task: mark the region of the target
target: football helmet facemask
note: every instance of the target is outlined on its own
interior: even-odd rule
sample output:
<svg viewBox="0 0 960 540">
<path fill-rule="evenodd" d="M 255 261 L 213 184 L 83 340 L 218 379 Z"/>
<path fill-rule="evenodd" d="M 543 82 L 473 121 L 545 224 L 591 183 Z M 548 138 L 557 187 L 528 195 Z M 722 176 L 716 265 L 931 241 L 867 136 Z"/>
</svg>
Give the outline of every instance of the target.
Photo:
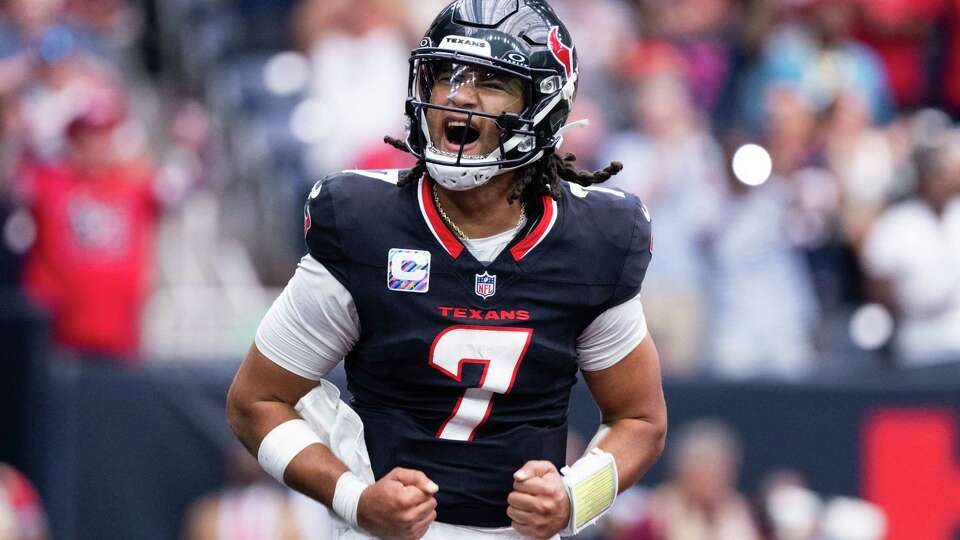
<svg viewBox="0 0 960 540">
<path fill-rule="evenodd" d="M 549 5 L 544 0 L 458 0 L 445 8 L 434 21 L 418 47 L 411 52 L 406 114 L 408 122 L 406 144 L 412 154 L 425 162 L 430 176 L 448 190 L 467 190 L 483 185 L 496 175 L 526 166 L 551 153 L 562 143 L 562 131 L 576 95 L 578 74 L 577 57 L 570 34 Z M 491 128 L 496 130 L 498 143 L 483 156 L 475 151 L 482 133 Z M 500 97 L 501 110 L 483 110 L 484 92 Z M 444 115 L 442 126 L 435 123 L 432 136 L 427 114 Z M 457 96 L 468 89 L 480 98 L 467 104 Z"/>
</svg>

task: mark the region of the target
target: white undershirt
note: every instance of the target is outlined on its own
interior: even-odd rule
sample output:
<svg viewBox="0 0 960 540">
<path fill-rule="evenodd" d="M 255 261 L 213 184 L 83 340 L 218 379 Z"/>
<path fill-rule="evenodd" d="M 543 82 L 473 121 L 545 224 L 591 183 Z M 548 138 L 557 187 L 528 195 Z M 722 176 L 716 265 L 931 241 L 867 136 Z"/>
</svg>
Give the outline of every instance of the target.
<svg viewBox="0 0 960 540">
<path fill-rule="evenodd" d="M 478 261 L 485 265 L 493 262 L 512 240 L 526 223 L 525 217 L 513 228 L 506 231 L 486 238 L 470 239 L 461 239 L 463 244 L 474 256 Z"/>
<path fill-rule="evenodd" d="M 319 262 L 308 254 L 302 258 L 295 274 L 271 307 L 259 326 L 255 340 L 258 350 L 272 361 L 291 372 L 307 379 L 319 380 L 337 365 L 352 349 L 360 336 L 360 323 L 355 303 L 349 291 Z M 596 371 L 608 368 L 620 361 L 646 337 L 647 328 L 639 295 L 600 314 L 577 338 L 578 364 L 583 371 Z M 494 258 L 508 243 L 491 242 L 503 235 L 471 241 L 477 251 L 470 250 L 480 260 L 492 260 L 487 256 L 492 252 Z"/>
</svg>

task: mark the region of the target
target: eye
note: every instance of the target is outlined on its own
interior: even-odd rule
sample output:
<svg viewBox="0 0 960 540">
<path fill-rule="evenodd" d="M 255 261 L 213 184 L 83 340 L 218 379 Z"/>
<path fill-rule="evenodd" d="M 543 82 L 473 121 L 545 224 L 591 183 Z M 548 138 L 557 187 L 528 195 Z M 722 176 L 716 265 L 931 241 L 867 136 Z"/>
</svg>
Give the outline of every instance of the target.
<svg viewBox="0 0 960 540">
<path fill-rule="evenodd" d="M 448 68 L 444 68 L 446 69 L 441 69 L 437 70 L 434 77 L 436 82 L 449 83 L 452 77 L 452 71 Z"/>
<path fill-rule="evenodd" d="M 481 85 L 485 87 L 500 90 L 507 90 L 510 85 L 510 80 L 507 78 L 491 71 L 485 71 L 480 73 L 478 78 Z"/>
<path fill-rule="evenodd" d="M 506 84 L 501 81 L 497 80 L 491 80 L 489 81 L 485 81 L 480 84 L 485 88 L 488 88 L 498 90 L 506 90 L 507 87 Z"/>
<path fill-rule="evenodd" d="M 456 66 L 448 63 L 437 65 L 434 70 L 434 81 L 440 83 L 450 83 L 456 70 Z"/>
</svg>

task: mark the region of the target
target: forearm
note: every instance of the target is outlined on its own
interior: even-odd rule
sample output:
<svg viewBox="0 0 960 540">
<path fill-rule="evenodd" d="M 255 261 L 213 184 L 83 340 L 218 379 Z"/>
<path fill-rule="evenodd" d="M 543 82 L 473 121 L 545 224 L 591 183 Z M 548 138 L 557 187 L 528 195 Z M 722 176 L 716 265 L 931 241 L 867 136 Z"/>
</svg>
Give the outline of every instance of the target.
<svg viewBox="0 0 960 540">
<path fill-rule="evenodd" d="M 339 478 L 348 468 L 324 444 L 314 444 L 307 448 L 293 459 L 288 466 L 284 476 L 285 481 L 288 486 L 321 502 L 331 508 L 335 489 Z"/>
<path fill-rule="evenodd" d="M 337 481 L 347 468 L 325 445 L 317 443 L 307 447 L 293 458 L 284 470 L 283 481 L 290 487 L 330 507 Z M 292 406 L 282 401 L 265 400 L 244 402 L 240 397 L 234 396 L 231 388 L 231 396 L 228 400 L 228 416 L 230 424 L 236 435 L 252 455 L 257 456 L 261 443 L 266 435 L 278 426 L 288 421 L 300 418 Z"/>
<path fill-rule="evenodd" d="M 330 507 L 336 482 L 347 468 L 325 445 L 317 443 L 309 446 L 295 456 L 286 468 L 283 479 L 288 486 Z M 232 408 L 229 415 L 230 423 L 239 439 L 253 455 L 257 456 L 261 441 L 271 431 L 284 422 L 301 418 L 292 407 L 286 403 L 274 401 L 262 401 L 245 408 L 238 407 Z"/>
<path fill-rule="evenodd" d="M 617 466 L 619 491 L 623 491 L 637 482 L 655 463 L 664 449 L 666 430 L 665 422 L 662 423 L 647 419 L 638 419 L 631 418 L 612 421 L 608 426 L 609 430 L 596 446 L 613 455 Z"/>
<path fill-rule="evenodd" d="M 618 469 L 618 486 L 621 491 L 630 487 L 656 462 L 664 447 L 667 424 L 667 412 L 660 377 L 658 354 L 651 338 L 647 336 L 635 349 L 622 360 L 606 370 L 584 373 L 584 377 L 602 413 L 602 423 L 610 429 L 607 433 L 599 436 L 598 446 L 613 455 Z"/>
</svg>

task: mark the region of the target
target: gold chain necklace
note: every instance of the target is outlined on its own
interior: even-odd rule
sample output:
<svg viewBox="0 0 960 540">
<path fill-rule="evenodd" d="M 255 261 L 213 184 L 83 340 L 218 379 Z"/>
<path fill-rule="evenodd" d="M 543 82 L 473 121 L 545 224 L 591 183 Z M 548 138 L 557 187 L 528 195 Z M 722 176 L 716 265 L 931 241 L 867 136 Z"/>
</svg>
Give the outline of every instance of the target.
<svg viewBox="0 0 960 540">
<path fill-rule="evenodd" d="M 435 205 L 442 219 L 452 230 L 457 237 L 462 240 L 470 240 L 467 236 L 448 216 L 441 205 L 436 184 L 432 184 L 432 192 Z M 521 202 L 520 215 L 518 222 L 518 226 L 526 221 L 525 207 L 526 206 L 525 202 Z"/>
</svg>

